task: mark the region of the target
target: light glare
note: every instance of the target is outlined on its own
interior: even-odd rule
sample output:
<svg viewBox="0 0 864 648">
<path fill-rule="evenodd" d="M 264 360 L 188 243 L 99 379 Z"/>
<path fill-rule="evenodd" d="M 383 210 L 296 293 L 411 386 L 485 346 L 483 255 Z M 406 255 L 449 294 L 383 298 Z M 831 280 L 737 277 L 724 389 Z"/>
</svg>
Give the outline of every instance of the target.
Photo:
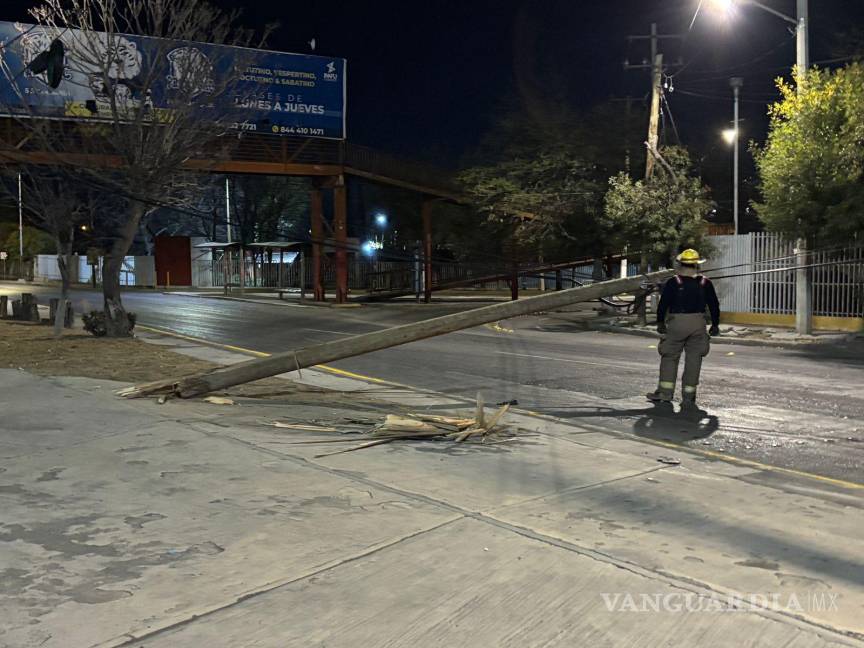
<svg viewBox="0 0 864 648">
<path fill-rule="evenodd" d="M 722 136 L 724 140 L 728 144 L 734 144 L 736 140 L 738 135 L 738 131 L 734 128 L 724 129 L 722 132 Z"/>
<path fill-rule="evenodd" d="M 710 11 L 716 15 L 722 16 L 727 19 L 732 19 L 737 12 L 739 2 L 736 0 L 708 0 L 707 4 Z"/>
</svg>

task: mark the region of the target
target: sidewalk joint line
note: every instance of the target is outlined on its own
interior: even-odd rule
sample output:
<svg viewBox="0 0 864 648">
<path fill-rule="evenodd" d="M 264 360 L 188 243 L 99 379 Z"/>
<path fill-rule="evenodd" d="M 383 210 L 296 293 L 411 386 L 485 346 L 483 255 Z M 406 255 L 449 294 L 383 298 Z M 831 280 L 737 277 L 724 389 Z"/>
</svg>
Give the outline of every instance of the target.
<svg viewBox="0 0 864 648">
<path fill-rule="evenodd" d="M 465 518 L 461 514 L 434 525 L 399 537 L 382 542 L 352 555 L 331 560 L 315 567 L 311 571 L 274 583 L 269 583 L 255 590 L 237 596 L 234 600 L 211 608 L 175 622 L 167 624 L 163 627 L 150 630 L 142 634 L 125 633 L 118 639 L 124 639 L 122 643 L 114 644 L 115 648 L 121 648 L 165 634 L 224 611 L 245 602 L 270 593 L 282 588 L 357 561 L 439 529 Z"/>
<path fill-rule="evenodd" d="M 209 431 L 196 428 L 205 434 L 229 440 L 281 459 L 370 487 L 382 490 L 446 510 L 459 516 L 449 522 L 461 519 L 471 519 L 552 546 L 569 551 L 576 554 L 623 570 L 650 580 L 658 580 L 669 586 L 691 592 L 701 596 L 710 596 L 718 594 L 729 595 L 737 591 L 729 589 L 715 587 L 690 578 L 675 576 L 634 563 L 627 560 L 525 527 L 499 519 L 490 512 L 472 511 L 451 503 L 372 479 L 358 476 L 352 471 L 335 468 L 295 455 L 273 449 L 261 447 L 257 444 L 221 431 Z M 855 644 L 846 644 L 860 646 L 864 636 L 837 628 L 787 612 L 773 609 L 768 606 L 757 606 L 747 611 L 781 623 L 788 623 L 809 631 L 829 632 L 838 639 L 860 641 Z"/>
</svg>

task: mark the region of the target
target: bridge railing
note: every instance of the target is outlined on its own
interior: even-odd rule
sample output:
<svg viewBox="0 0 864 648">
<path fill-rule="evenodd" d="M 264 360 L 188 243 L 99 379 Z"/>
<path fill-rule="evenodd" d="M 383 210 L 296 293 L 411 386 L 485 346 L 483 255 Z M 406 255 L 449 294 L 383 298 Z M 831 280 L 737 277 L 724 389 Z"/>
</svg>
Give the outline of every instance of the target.
<svg viewBox="0 0 864 648">
<path fill-rule="evenodd" d="M 207 168 L 210 163 L 227 162 L 266 163 L 288 165 L 314 165 L 338 167 L 383 179 L 389 179 L 447 194 L 459 195 L 460 189 L 452 173 L 434 165 L 389 154 L 368 147 L 337 140 L 252 133 L 226 135 L 210 142 L 193 157 L 202 159 L 192 161 L 195 168 Z M 80 122 L 51 122 L 51 129 L 37 138 L 28 137 L 27 129 L 11 118 L 0 118 L 0 151 L 19 154 L 30 154 L 32 160 L 37 161 L 52 155 L 93 156 L 92 163 L 114 165 L 107 161 L 109 157 L 121 154 L 111 136 L 111 129 L 104 124 Z"/>
</svg>

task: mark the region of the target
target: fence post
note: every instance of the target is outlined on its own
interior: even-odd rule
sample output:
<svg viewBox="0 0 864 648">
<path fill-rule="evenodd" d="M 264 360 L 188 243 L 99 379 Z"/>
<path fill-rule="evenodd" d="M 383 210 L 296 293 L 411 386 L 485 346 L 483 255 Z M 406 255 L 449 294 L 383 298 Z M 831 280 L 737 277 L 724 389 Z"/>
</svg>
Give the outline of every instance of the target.
<svg viewBox="0 0 864 648">
<path fill-rule="evenodd" d="M 336 283 L 336 304 L 348 303 L 348 262 L 347 239 L 347 187 L 342 179 L 343 184 L 335 186 L 333 190 L 334 213 L 333 220 L 333 226 L 335 243 Z"/>
<path fill-rule="evenodd" d="M 432 235 L 431 214 L 432 202 L 427 200 L 422 203 L 421 212 L 424 240 L 424 300 L 427 304 L 431 301 L 432 285 Z"/>
<path fill-rule="evenodd" d="M 310 202 L 312 245 L 312 279 L 313 299 L 316 301 L 325 301 L 325 294 L 322 273 L 322 251 L 323 229 L 323 202 L 322 193 L 320 188 L 315 188 L 311 191 Z"/>
<path fill-rule="evenodd" d="M 300 273 L 299 281 L 300 297 L 301 304 L 305 299 L 305 261 L 306 257 L 305 250 L 301 249 L 299 253 L 300 259 L 299 258 L 300 263 L 299 267 Z"/>
</svg>

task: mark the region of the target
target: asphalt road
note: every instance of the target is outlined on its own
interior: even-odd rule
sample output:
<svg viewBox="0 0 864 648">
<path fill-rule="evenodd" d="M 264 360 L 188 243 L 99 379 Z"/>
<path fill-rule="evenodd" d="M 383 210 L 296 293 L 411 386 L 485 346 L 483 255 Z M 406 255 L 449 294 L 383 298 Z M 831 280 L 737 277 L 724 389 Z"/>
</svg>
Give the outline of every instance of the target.
<svg viewBox="0 0 864 648">
<path fill-rule="evenodd" d="M 701 451 L 742 458 L 841 480 L 864 483 L 864 349 L 860 343 L 842 348 L 783 349 L 716 344 L 705 362 L 699 397 L 702 413 L 688 415 L 667 407 L 653 407 L 643 397 L 655 387 L 658 358 L 654 339 L 585 331 L 554 315 L 524 317 L 341 361 L 333 365 L 360 374 L 469 398 L 482 391 L 487 403 L 517 399 L 521 408 L 570 420 L 580 425 L 692 446 Z M 123 299 L 142 324 L 212 341 L 273 353 L 414 321 L 469 307 L 465 304 L 393 304 L 344 309 L 274 303 L 262 304 L 193 296 L 131 291 Z M 76 308 L 101 308 L 101 295 L 79 290 L 75 294 Z M 21 292 L 16 284 L 0 284 L 0 295 Z M 56 288 L 32 287 L 45 300 Z M 779 473 L 789 484 L 797 482 L 794 473 Z"/>
</svg>

